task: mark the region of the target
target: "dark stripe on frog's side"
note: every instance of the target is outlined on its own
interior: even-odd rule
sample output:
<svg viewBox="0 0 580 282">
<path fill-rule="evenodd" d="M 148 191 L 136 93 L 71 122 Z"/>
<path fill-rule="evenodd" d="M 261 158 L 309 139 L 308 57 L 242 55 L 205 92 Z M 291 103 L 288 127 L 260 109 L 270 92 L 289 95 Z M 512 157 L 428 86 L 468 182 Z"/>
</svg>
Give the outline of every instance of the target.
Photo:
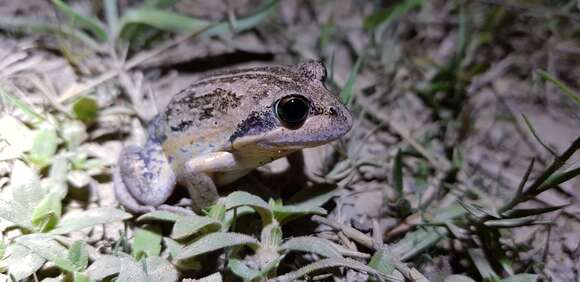
<svg viewBox="0 0 580 282">
<path fill-rule="evenodd" d="M 267 132 L 277 127 L 278 125 L 277 121 L 272 111 L 261 111 L 263 112 L 254 111 L 245 119 L 238 124 L 235 131 L 229 138 L 229 142 L 234 142 L 238 138 L 242 137 L 247 136 L 257 135 L 262 133 Z"/>
<path fill-rule="evenodd" d="M 219 112 L 220 114 L 227 113 L 230 109 L 234 109 L 240 106 L 241 102 L 241 98 L 236 93 L 219 88 L 214 89 L 213 91 L 204 95 L 196 95 L 191 86 L 177 94 L 167 107 L 165 113 L 166 121 L 173 132 L 183 132 L 190 128 L 194 123 L 213 118 Z"/>
</svg>

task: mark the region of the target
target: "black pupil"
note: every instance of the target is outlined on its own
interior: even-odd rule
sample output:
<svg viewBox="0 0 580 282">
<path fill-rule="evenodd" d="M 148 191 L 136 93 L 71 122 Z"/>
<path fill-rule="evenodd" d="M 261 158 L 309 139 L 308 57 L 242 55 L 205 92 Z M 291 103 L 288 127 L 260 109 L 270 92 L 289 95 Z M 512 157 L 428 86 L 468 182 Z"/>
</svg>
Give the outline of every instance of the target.
<svg viewBox="0 0 580 282">
<path fill-rule="evenodd" d="M 303 98 L 299 97 L 288 97 L 282 99 L 279 103 L 277 107 L 277 113 L 282 122 L 284 122 L 291 126 L 296 126 L 302 124 L 305 120 L 307 116 L 309 109 L 309 105 L 307 100 Z"/>
</svg>

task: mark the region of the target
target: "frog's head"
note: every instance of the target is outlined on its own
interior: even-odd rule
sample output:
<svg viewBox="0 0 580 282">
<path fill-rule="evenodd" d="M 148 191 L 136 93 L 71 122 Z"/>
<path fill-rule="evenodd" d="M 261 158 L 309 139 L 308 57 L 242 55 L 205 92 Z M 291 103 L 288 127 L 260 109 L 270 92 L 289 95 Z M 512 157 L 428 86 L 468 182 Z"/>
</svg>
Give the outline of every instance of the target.
<svg viewBox="0 0 580 282">
<path fill-rule="evenodd" d="M 315 61 L 308 61 L 296 66 L 266 69 L 271 74 L 262 76 L 268 78 L 257 83 L 258 87 L 254 88 L 255 93 L 258 93 L 259 99 L 254 98 L 256 104 L 251 112 L 238 125 L 234 133 L 230 138 L 233 148 L 237 149 L 246 148 L 254 148 L 260 150 L 276 150 L 280 152 L 291 151 L 321 145 L 336 140 L 348 132 L 352 125 L 352 117 L 350 112 L 341 102 L 339 97 L 328 90 L 324 85 L 326 71 L 322 63 Z"/>
</svg>

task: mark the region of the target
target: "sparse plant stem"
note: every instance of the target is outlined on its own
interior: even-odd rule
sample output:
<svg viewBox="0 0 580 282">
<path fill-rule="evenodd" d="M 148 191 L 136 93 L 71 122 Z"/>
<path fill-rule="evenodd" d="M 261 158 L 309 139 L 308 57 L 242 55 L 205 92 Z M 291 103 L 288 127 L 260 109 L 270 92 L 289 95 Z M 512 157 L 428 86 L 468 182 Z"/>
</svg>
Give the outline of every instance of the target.
<svg viewBox="0 0 580 282">
<path fill-rule="evenodd" d="M 572 157 L 576 151 L 580 149 L 580 135 L 574 141 L 561 155 L 557 156 L 543 173 L 522 193 L 518 193 L 515 198 L 503 207 L 499 209 L 500 213 L 506 211 L 516 206 L 521 203 L 531 199 L 543 192 L 553 187 L 554 186 L 546 183 L 546 181 Z M 572 178 L 580 173 L 580 168 L 576 168 L 561 175 L 556 183 L 561 183 Z M 531 169 L 531 164 L 522 182 L 525 183 Z"/>
</svg>

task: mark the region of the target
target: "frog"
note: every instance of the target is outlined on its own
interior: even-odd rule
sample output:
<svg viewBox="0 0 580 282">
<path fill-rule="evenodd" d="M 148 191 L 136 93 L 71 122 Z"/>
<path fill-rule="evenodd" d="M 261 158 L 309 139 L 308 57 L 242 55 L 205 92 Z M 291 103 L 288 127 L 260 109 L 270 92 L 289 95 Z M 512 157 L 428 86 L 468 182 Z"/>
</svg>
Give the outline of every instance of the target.
<svg viewBox="0 0 580 282">
<path fill-rule="evenodd" d="M 325 86 L 326 69 L 321 61 L 308 60 L 294 65 L 275 65 L 246 68 L 211 73 L 194 82 L 173 96 L 165 107 L 147 124 L 147 139 L 144 145 L 130 145 L 123 147 L 113 173 L 113 183 L 117 201 L 127 210 L 134 213 L 143 213 L 171 208 L 166 202 L 177 186 L 186 187 L 189 193 L 190 208 L 195 211 L 208 207 L 220 198 L 218 188 L 230 184 L 244 176 L 256 168 L 304 149 L 323 145 L 336 140 L 348 133 L 352 126 L 352 115 L 340 98 Z"/>
</svg>

